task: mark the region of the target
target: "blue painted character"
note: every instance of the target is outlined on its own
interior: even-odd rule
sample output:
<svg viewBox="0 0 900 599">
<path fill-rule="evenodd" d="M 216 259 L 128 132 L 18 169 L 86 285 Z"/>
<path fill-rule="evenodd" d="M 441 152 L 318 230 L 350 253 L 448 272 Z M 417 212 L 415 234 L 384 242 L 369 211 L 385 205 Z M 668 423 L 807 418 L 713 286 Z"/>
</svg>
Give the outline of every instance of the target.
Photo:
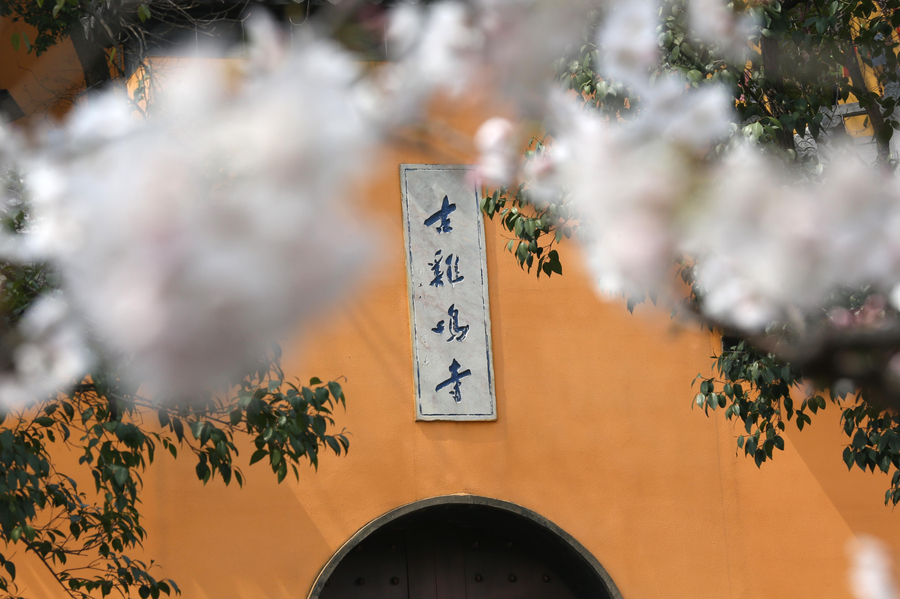
<svg viewBox="0 0 900 599">
<path fill-rule="evenodd" d="M 440 287 L 444 285 L 441 261 L 442 250 L 438 250 L 435 254 L 433 262 L 428 263 L 434 275 L 434 276 L 430 283 L 430 286 Z"/>
<path fill-rule="evenodd" d="M 464 276 L 459 275 L 459 257 L 455 257 L 455 262 L 453 259 L 455 255 L 451 254 L 444 260 L 447 267 L 446 273 L 448 281 L 452 284 L 460 282 L 464 280 Z"/>
<path fill-rule="evenodd" d="M 469 325 L 459 326 L 459 310 L 455 308 L 455 304 L 452 304 L 448 310 L 449 321 L 440 320 L 436 326 L 430 330 L 437 334 L 442 334 L 445 330 L 445 322 L 448 323 L 446 330 L 451 334 L 447 341 L 448 342 L 455 340 L 460 342 L 465 339 L 469 330 Z"/>
<path fill-rule="evenodd" d="M 446 266 L 446 274 L 442 271 L 442 250 L 438 250 L 434 256 L 434 261 L 427 264 L 431 269 L 434 276 L 429 285 L 439 287 L 444 285 L 444 273 L 449 283 L 454 284 L 464 281 L 465 277 L 459 274 L 459 257 L 455 257 L 451 252 L 443 261 Z"/>
<path fill-rule="evenodd" d="M 451 335 L 449 339 L 446 340 L 449 342 L 455 340 L 462 342 L 465 338 L 469 330 L 469 325 L 461 326 L 459 324 L 459 310 L 455 308 L 455 304 L 452 304 L 448 310 L 449 322 L 449 331 Z M 440 326 L 442 326 L 443 320 Z"/>
<path fill-rule="evenodd" d="M 460 387 L 462 378 L 472 375 L 469 369 L 459 373 L 460 365 L 454 358 L 449 368 L 450 377 L 436 386 L 435 391 L 439 391 L 448 386 L 452 385 L 453 387 L 449 393 L 458 404 L 462 402 Z"/>
<path fill-rule="evenodd" d="M 456 210 L 456 205 L 449 202 L 448 196 L 444 196 L 441 209 L 436 212 L 425 220 L 424 224 L 429 227 L 435 224 L 439 224 L 436 228 L 439 233 L 448 233 L 452 231 L 449 215 Z"/>
</svg>

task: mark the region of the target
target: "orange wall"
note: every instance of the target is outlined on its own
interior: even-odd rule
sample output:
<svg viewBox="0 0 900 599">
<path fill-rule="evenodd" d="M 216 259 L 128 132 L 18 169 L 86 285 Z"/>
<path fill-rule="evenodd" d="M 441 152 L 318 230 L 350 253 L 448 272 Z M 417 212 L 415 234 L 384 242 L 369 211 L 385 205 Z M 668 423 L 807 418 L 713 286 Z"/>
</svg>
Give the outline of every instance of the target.
<svg viewBox="0 0 900 599">
<path fill-rule="evenodd" d="M 562 252 L 565 276 L 539 280 L 517 268 L 498 225 L 487 222 L 487 253 L 498 410 L 497 422 L 457 423 L 414 421 L 412 365 L 398 167 L 400 163 L 466 163 L 473 158 L 459 149 L 429 150 L 410 145 L 387 153 L 360 198 L 382 230 L 381 263 L 353 299 L 335 308 L 306 339 L 287 343 L 285 371 L 302 379 L 346 376 L 347 412 L 338 414 L 338 424 L 352 431 L 350 456 L 324 458 L 317 473 L 311 468 L 278 486 L 263 464 L 247 468 L 250 451 L 241 452 L 247 480 L 244 489 L 197 482 L 191 461 L 160 458 L 147 474 L 144 498 L 149 536 L 147 550 L 182 587 L 185 599 L 302 598 L 331 554 L 363 525 L 392 508 L 426 497 L 468 492 L 514 502 L 536 511 L 569 532 L 601 561 L 626 599 L 683 599 L 847 597 L 845 543 L 855 531 L 874 533 L 900 547 L 898 518 L 880 503 L 888 478 L 846 471 L 839 456 L 844 442 L 831 407 L 801 434 L 790 428 L 785 451 L 760 470 L 736 452 L 737 429 L 719 411 L 707 417 L 691 408 L 691 378 L 709 371 L 715 339 L 694 329 L 675 331 L 665 311 L 642 305 L 630 316 L 622 304 L 599 300 L 573 248 Z M 458 104 L 436 111 L 452 126 L 469 135 L 486 114 L 482 108 Z M 29 563 L 19 574 L 41 596 L 54 596 L 38 565 Z"/>
<path fill-rule="evenodd" d="M 7 89 L 28 117 L 32 124 L 46 122 L 61 116 L 69 109 L 83 85 L 83 70 L 71 43 L 67 38 L 60 42 L 39 57 L 34 52 L 28 53 L 22 43 L 18 51 L 14 50 L 10 40 L 12 33 L 26 33 L 33 42 L 37 31 L 21 22 L 14 23 L 8 18 L 1 18 L 0 23 L 0 88 Z"/>
</svg>

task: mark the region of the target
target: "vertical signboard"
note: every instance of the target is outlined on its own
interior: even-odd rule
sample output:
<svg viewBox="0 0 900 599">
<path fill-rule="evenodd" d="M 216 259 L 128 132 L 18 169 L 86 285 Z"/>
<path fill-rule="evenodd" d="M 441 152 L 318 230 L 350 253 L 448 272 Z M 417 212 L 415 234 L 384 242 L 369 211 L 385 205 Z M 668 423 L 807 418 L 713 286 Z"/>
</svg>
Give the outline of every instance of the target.
<svg viewBox="0 0 900 599">
<path fill-rule="evenodd" d="M 400 165 L 413 348 L 417 420 L 496 420 L 496 408 L 490 327 L 484 230 L 480 206 L 480 190 L 471 179 L 471 167 L 456 165 Z"/>
</svg>

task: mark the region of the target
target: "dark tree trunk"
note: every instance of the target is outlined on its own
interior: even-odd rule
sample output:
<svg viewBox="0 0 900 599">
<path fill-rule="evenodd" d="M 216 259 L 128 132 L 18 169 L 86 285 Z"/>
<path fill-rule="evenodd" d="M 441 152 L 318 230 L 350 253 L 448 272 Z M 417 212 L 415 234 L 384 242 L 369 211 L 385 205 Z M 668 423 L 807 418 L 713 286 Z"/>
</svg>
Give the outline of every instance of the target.
<svg viewBox="0 0 900 599">
<path fill-rule="evenodd" d="M 84 72 L 86 91 L 89 96 L 97 93 L 105 88 L 112 80 L 110 68 L 104 46 L 96 39 L 87 39 L 84 28 L 79 22 L 70 27 L 69 34 L 75 50 Z"/>
<path fill-rule="evenodd" d="M 780 50 L 777 40 L 764 36 L 760 36 L 760 44 L 765 80 L 764 89 L 769 106 L 769 110 L 773 117 L 778 118 L 783 114 L 780 102 L 775 99 L 779 96 L 783 96 L 785 91 L 784 79 L 780 72 Z M 776 140 L 784 150 L 795 150 L 793 131 L 783 128 L 776 134 Z"/>
<path fill-rule="evenodd" d="M 874 130 L 874 138 L 877 149 L 877 162 L 880 168 L 886 172 L 890 173 L 890 150 L 886 127 L 890 126 L 884 119 L 875 95 L 867 87 L 856 53 L 852 48 L 844 53 L 844 65 L 849 72 L 854 88 L 858 91 L 857 96 L 860 106 L 866 110 L 868 118 Z"/>
</svg>

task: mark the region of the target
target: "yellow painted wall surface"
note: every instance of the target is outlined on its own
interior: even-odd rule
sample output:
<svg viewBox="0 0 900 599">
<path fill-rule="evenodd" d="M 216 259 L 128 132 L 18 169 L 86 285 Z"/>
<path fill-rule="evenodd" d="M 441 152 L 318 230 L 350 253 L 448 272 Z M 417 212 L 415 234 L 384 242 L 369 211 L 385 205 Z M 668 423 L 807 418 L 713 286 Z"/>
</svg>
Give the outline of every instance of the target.
<svg viewBox="0 0 900 599">
<path fill-rule="evenodd" d="M 898 516 L 881 504 L 887 477 L 846 471 L 839 457 L 844 441 L 832 406 L 801 434 L 791 424 L 785 451 L 759 470 L 735 450 L 736 429 L 719 411 L 707 417 L 691 407 L 690 381 L 699 372 L 708 373 L 717 340 L 695 329 L 675 329 L 665 311 L 642 305 L 632 317 L 621 302 L 607 303 L 598 298 L 573 246 L 562 251 L 565 276 L 539 280 L 519 269 L 504 247 L 506 240 L 498 224 L 486 223 L 487 255 L 498 411 L 496 423 L 415 422 L 412 365 L 398 167 L 400 163 L 467 163 L 473 157 L 462 152 L 407 145 L 384 156 L 359 197 L 382 233 L 381 260 L 352 299 L 335 307 L 306 339 L 286 339 L 285 371 L 302 379 L 346 377 L 347 411 L 337 413 L 338 426 L 352 431 L 350 455 L 323 457 L 318 472 L 310 468 L 278 485 L 262 463 L 248 469 L 249 449 L 240 455 L 247 479 L 244 489 L 197 482 L 192 461 L 161 456 L 145 477 L 144 505 L 149 535 L 147 551 L 182 588 L 186 599 L 305 598 L 319 570 L 339 547 L 362 526 L 391 509 L 426 497 L 467 492 L 514 502 L 538 512 L 574 536 L 603 564 L 626 599 L 847 598 L 845 542 L 857 531 L 875 534 L 900 548 Z M 435 111 L 451 126 L 469 136 L 488 111 L 457 103 Z M 26 562 L 19 575 L 36 596 L 57 597 L 38 564 Z"/>
</svg>

